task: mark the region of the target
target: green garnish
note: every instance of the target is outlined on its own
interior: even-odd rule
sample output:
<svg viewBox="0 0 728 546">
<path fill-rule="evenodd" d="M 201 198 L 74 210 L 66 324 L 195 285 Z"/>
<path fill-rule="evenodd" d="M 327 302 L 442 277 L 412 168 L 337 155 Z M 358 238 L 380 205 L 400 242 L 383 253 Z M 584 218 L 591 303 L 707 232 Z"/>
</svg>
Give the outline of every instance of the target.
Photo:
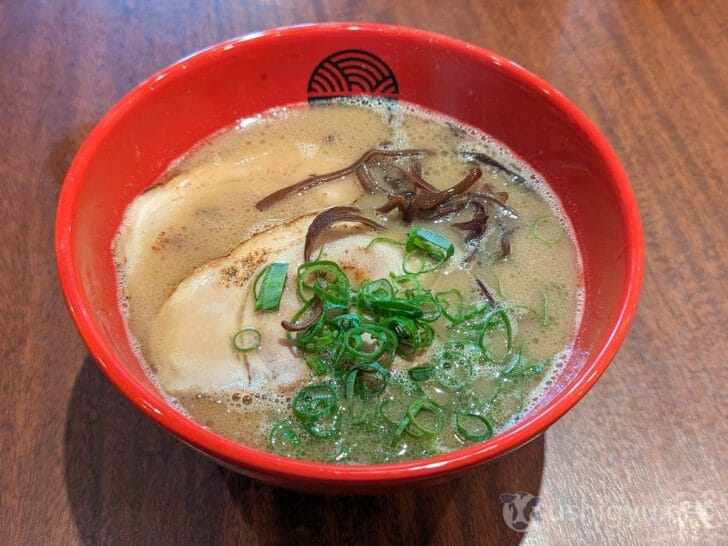
<svg viewBox="0 0 728 546">
<path fill-rule="evenodd" d="M 383 392 L 386 386 L 388 374 L 387 370 L 377 362 L 372 362 L 360 363 L 353 366 L 346 376 L 347 394 L 347 399 L 352 401 L 356 390 L 361 396 L 377 395 Z M 373 381 L 367 379 L 366 375 L 375 376 L 377 380 Z"/>
<path fill-rule="evenodd" d="M 500 278 L 496 277 L 496 292 L 500 298 L 502 300 L 506 300 L 508 299 L 503 293 Z"/>
<path fill-rule="evenodd" d="M 396 275 L 394 273 L 390 273 L 390 277 L 392 278 L 392 283 L 395 288 L 397 296 L 402 296 L 408 298 L 412 296 L 413 294 L 418 293 L 422 290 L 420 280 L 417 276 L 412 274 Z"/>
<path fill-rule="evenodd" d="M 502 364 L 507 360 L 511 353 L 512 349 L 512 328 L 510 320 L 505 310 L 498 309 L 489 313 L 484 320 L 485 326 L 479 341 L 480 348 L 483 352 L 485 359 L 493 363 Z"/>
<path fill-rule="evenodd" d="M 502 374 L 506 377 L 529 377 L 541 374 L 544 370 L 548 363 L 548 361 L 544 361 L 536 364 L 529 365 L 523 357 L 521 349 L 520 349 L 511 362 L 507 370 Z"/>
<path fill-rule="evenodd" d="M 442 316 L 443 312 L 441 305 L 436 300 L 431 292 L 427 291 L 416 295 L 409 299 L 409 304 L 420 309 L 421 313 L 420 317 L 414 317 L 426 322 L 434 322 Z"/>
<path fill-rule="evenodd" d="M 301 388 L 295 395 L 292 400 L 291 406 L 294 414 L 298 419 L 305 423 L 311 423 L 325 419 L 333 414 L 338 403 L 338 398 L 335 390 L 331 385 L 325 384 L 311 385 Z"/>
<path fill-rule="evenodd" d="M 382 320 L 382 324 L 387 328 L 395 333 L 398 343 L 396 347 L 396 354 L 405 358 L 411 357 L 420 349 L 431 345 L 434 333 L 431 327 L 425 322 L 418 321 L 402 316 L 391 316 Z"/>
<path fill-rule="evenodd" d="M 418 382 L 427 380 L 433 377 L 435 373 L 435 366 L 419 366 L 417 367 L 413 367 L 408 369 L 408 374 L 412 380 Z"/>
<path fill-rule="evenodd" d="M 408 274 L 424 274 L 436 270 L 446 262 L 454 253 L 454 245 L 445 237 L 435 232 L 420 227 L 416 227 L 409 231 L 405 247 L 406 253 L 403 262 L 403 270 Z M 416 269 L 412 269 L 412 262 L 419 265 Z"/>
<path fill-rule="evenodd" d="M 429 399 L 423 399 L 415 402 L 408 408 L 407 415 L 409 422 L 407 430 L 412 435 L 417 437 L 422 435 L 433 436 L 437 434 L 442 430 L 444 422 L 442 415 L 441 408 Z"/>
<path fill-rule="evenodd" d="M 257 276 L 253 285 L 253 290 L 256 302 L 256 310 L 278 310 L 282 294 L 284 289 L 289 267 L 289 263 L 272 263 L 265 267 Z"/>
<path fill-rule="evenodd" d="M 324 363 L 321 358 L 315 355 L 311 355 L 306 358 L 306 362 L 315 375 L 324 375 L 330 371 L 330 370 Z"/>
<path fill-rule="evenodd" d="M 563 304 L 565 296 L 568 292 L 564 284 L 559 282 L 549 281 L 544 284 L 541 289 L 542 303 L 542 310 L 540 318 L 542 327 L 548 327 L 557 317 L 553 314 L 553 310 L 558 308 Z"/>
<path fill-rule="evenodd" d="M 379 279 L 372 282 L 365 282 L 360 285 L 358 293 L 359 301 L 364 303 L 368 303 L 375 300 L 382 300 L 387 301 L 391 299 L 394 293 L 394 289 L 391 284 L 387 279 Z"/>
<path fill-rule="evenodd" d="M 552 319 L 547 315 L 548 309 L 548 305 L 547 296 L 545 288 L 541 288 L 542 302 L 542 312 L 540 318 L 542 328 L 543 327 L 546 327 L 551 323 Z"/>
<path fill-rule="evenodd" d="M 456 324 L 462 322 L 464 309 L 462 293 L 456 289 L 452 289 L 447 291 L 439 292 L 435 295 L 436 299 L 441 305 L 442 313 L 449 321 Z"/>
<path fill-rule="evenodd" d="M 478 442 L 488 439 L 493 436 L 493 430 L 491 424 L 485 418 L 480 415 L 472 413 L 455 413 L 455 423 L 457 432 L 469 441 Z"/>
<path fill-rule="evenodd" d="M 260 344 L 261 340 L 261 334 L 256 329 L 248 327 L 250 328 L 244 328 L 238 331 L 233 337 L 233 345 L 238 351 L 247 352 L 257 348 Z"/>
<path fill-rule="evenodd" d="M 406 413 L 398 423 L 391 441 L 390 446 L 394 448 L 401 440 L 405 432 L 414 438 L 435 437 L 441 432 L 444 425 L 443 410 L 440 406 L 428 398 L 423 398 L 415 401 L 408 407 Z"/>
<path fill-rule="evenodd" d="M 321 261 L 305 262 L 298 268 L 297 289 L 297 294 L 301 301 L 305 303 L 317 298 L 325 302 L 340 305 L 348 304 L 351 291 L 348 277 L 334 261 Z"/>
<path fill-rule="evenodd" d="M 269 443 L 276 453 L 287 455 L 294 451 L 296 447 L 300 445 L 300 438 L 289 419 L 284 419 L 274 424 L 269 434 L 268 439 Z"/>
<path fill-rule="evenodd" d="M 409 232 L 405 247 L 407 252 L 418 250 L 422 251 L 434 259 L 444 261 L 451 257 L 454 252 L 454 245 L 445 237 L 435 232 L 419 227 L 415 227 Z"/>
<path fill-rule="evenodd" d="M 387 301 L 379 300 L 375 300 L 371 302 L 371 307 L 378 315 L 387 317 L 400 316 L 412 319 L 422 318 L 424 312 L 422 308 L 416 305 L 402 301 L 391 300 Z"/>
<path fill-rule="evenodd" d="M 430 291 L 423 288 L 417 275 L 391 275 L 391 280 L 384 278 L 362 283 L 357 290 L 353 288 L 345 272 L 336 262 L 324 260 L 316 260 L 304 263 L 298 268 L 297 293 L 304 306 L 285 325 L 289 341 L 300 350 L 314 373 L 321 375 L 334 371 L 344 374 L 357 363 L 376 361 L 388 366 L 395 354 L 407 358 L 432 344 L 435 330 L 427 323 L 437 321 L 442 315 L 442 305 Z M 415 250 L 429 260 L 435 255 L 442 264 L 449 256 L 449 241 L 438 234 L 415 227 L 407 238 Z M 375 237 L 372 242 L 387 242 L 401 246 L 407 243 Z"/>
<path fill-rule="evenodd" d="M 394 450 L 405 435 L 423 449 L 433 445 L 447 423 L 453 434 L 468 442 L 483 441 L 493 435 L 492 423 L 500 423 L 492 412 L 515 395 L 511 386 L 514 377 L 530 377 L 542 373 L 547 363 L 529 364 L 519 350 L 514 357 L 513 321 L 523 318 L 525 312 L 536 314 L 532 309 L 512 305 L 504 307 L 487 298 L 468 302 L 461 291 L 454 289 L 434 293 L 423 285 L 423 275 L 442 266 L 454 254 L 453 244 L 439 233 L 414 227 L 403 242 L 383 237 L 374 237 L 366 248 L 382 243 L 405 247 L 404 274 L 366 281 L 355 288 L 339 263 L 318 258 L 299 265 L 295 287 L 302 306 L 289 321 L 283 321 L 289 341 L 300 353 L 320 383 L 307 385 L 296 392 L 291 402 L 292 418 L 275 424 L 268 441 L 276 452 L 298 453 L 300 443 L 337 439 L 336 449 L 343 452 L 346 441 L 342 427 L 357 425 L 391 438 L 389 446 Z M 430 363 L 408 368 L 406 380 L 388 370 L 397 357 L 409 360 L 433 344 L 436 333 L 448 336 Z M 473 399 L 466 387 L 485 371 L 492 375 L 494 364 L 499 366 L 496 394 L 485 405 Z M 250 328 L 237 333 L 254 337 L 240 350 L 250 350 L 260 343 L 260 335 Z M 262 273 L 256 298 L 264 291 L 265 280 Z M 400 389 L 404 399 L 392 398 L 393 389 Z"/>
<path fill-rule="evenodd" d="M 389 244 L 395 246 L 405 246 L 405 242 L 395 240 L 387 237 L 375 237 L 366 245 L 365 249 L 368 250 L 376 244 L 383 243 Z"/>
<path fill-rule="evenodd" d="M 376 325 L 367 325 L 352 328 L 343 334 L 342 346 L 345 353 L 357 360 L 375 361 L 384 354 L 393 352 L 397 345 L 397 339 L 393 332 L 384 327 Z"/>
<path fill-rule="evenodd" d="M 316 439 L 327 440 L 336 436 L 340 430 L 341 420 L 337 411 L 338 407 L 338 396 L 335 387 L 329 384 L 319 384 L 302 387 L 294 396 L 291 403 L 292 411 L 307 432 Z"/>
<path fill-rule="evenodd" d="M 532 227 L 532 234 L 535 239 L 547 245 L 551 245 L 555 244 L 561 240 L 564 234 L 564 228 L 550 216 L 544 216 L 535 222 Z"/>
</svg>

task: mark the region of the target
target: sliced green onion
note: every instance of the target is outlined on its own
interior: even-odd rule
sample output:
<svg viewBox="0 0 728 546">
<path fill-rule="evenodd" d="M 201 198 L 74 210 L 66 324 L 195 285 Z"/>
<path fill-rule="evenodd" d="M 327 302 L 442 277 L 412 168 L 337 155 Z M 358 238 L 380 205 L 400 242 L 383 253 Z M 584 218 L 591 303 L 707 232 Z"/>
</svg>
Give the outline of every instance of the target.
<svg viewBox="0 0 728 546">
<path fill-rule="evenodd" d="M 522 348 L 519 348 L 518 352 L 514 355 L 507 369 L 503 373 L 504 376 L 507 376 L 511 374 L 515 374 L 519 367 L 520 369 L 522 359 L 523 357 L 522 352 Z"/>
<path fill-rule="evenodd" d="M 417 323 L 421 343 L 420 348 L 427 347 L 431 345 L 434 338 L 435 333 L 433 328 L 426 322 L 417 321 L 416 325 Z"/>
<path fill-rule="evenodd" d="M 406 274 L 417 275 L 422 275 L 434 271 L 443 265 L 445 261 L 444 259 L 432 260 L 432 258 L 421 250 L 416 249 L 406 253 L 402 265 L 403 270 Z M 429 259 L 433 262 L 428 265 L 427 261 Z"/>
<path fill-rule="evenodd" d="M 313 298 L 307 302 L 297 311 L 289 322 L 295 325 L 297 325 L 302 317 L 317 304 L 321 304 L 314 298 Z M 308 326 L 307 330 L 319 326 L 323 321 L 323 310 L 321 314 L 318 320 L 317 320 L 309 326 Z M 289 339 L 292 339 L 291 336 L 292 331 L 288 331 Z M 308 320 L 310 321 L 310 317 Z"/>
<path fill-rule="evenodd" d="M 353 357 L 361 360 L 372 361 L 376 360 L 386 352 L 393 353 L 397 345 L 397 339 L 392 332 L 382 326 L 372 325 L 366 325 L 353 328 L 345 332 L 342 341 L 343 346 L 346 353 Z M 373 344 L 373 348 L 361 350 L 365 343 Z M 369 336 L 370 340 L 363 340 L 364 335 Z"/>
<path fill-rule="evenodd" d="M 298 269 L 297 288 L 297 294 L 302 302 L 306 303 L 317 297 L 323 301 L 339 305 L 345 305 L 349 303 L 350 291 L 349 279 L 337 263 L 330 261 L 316 261 L 301 264 Z"/>
<path fill-rule="evenodd" d="M 335 345 L 340 338 L 340 332 L 322 321 L 314 325 L 306 331 L 297 333 L 289 332 L 288 337 L 292 344 L 304 351 L 313 352 L 320 351 L 324 349 L 328 349 Z"/>
<path fill-rule="evenodd" d="M 417 437 L 417 434 L 431 436 L 437 435 L 443 429 L 443 419 L 440 407 L 428 399 L 423 399 L 415 402 L 408 408 L 407 415 L 409 422 L 407 429 L 409 433 Z M 419 414 L 430 415 L 433 423 L 429 426 L 422 422 L 422 415 L 418 421 Z"/>
<path fill-rule="evenodd" d="M 452 289 L 450 290 L 436 293 L 435 298 L 440 303 L 442 311 L 442 315 L 454 324 L 462 323 L 464 310 L 462 293 L 456 289 Z"/>
<path fill-rule="evenodd" d="M 362 318 L 359 314 L 353 313 L 346 313 L 334 317 L 329 321 L 334 325 L 340 330 L 347 330 L 352 328 L 357 327 L 361 324 Z"/>
<path fill-rule="evenodd" d="M 507 377 L 532 377 L 541 374 L 549 363 L 548 359 L 537 364 L 528 365 L 522 355 L 522 350 L 519 350 L 515 357 L 513 359 L 508 369 L 502 374 Z"/>
<path fill-rule="evenodd" d="M 489 361 L 498 364 L 504 364 L 512 350 L 512 328 L 510 320 L 506 312 L 502 308 L 489 313 L 484 320 L 484 328 L 479 343 L 485 357 Z M 496 328 L 504 332 L 505 337 L 503 354 L 499 359 L 497 355 L 494 355 L 492 350 L 493 340 L 491 335 Z"/>
<path fill-rule="evenodd" d="M 354 398 L 356 382 L 359 374 L 359 370 L 355 369 L 347 373 L 346 380 L 346 400 L 352 401 Z"/>
<path fill-rule="evenodd" d="M 415 227 L 408 233 L 408 237 L 405 245 L 406 254 L 403 260 L 403 270 L 408 274 L 424 274 L 435 270 L 444 264 L 444 262 L 452 256 L 454 252 L 454 246 L 448 239 L 437 233 L 420 227 Z M 431 263 L 428 266 L 428 259 Z M 413 269 L 413 262 L 415 266 Z"/>
<path fill-rule="evenodd" d="M 519 370 L 519 374 L 524 377 L 528 377 L 537 375 L 541 374 L 548 365 L 550 361 L 545 360 L 540 363 L 528 366 L 524 366 Z"/>
<path fill-rule="evenodd" d="M 294 396 L 291 404 L 294 415 L 303 422 L 313 422 L 324 419 L 330 416 L 335 412 L 338 403 L 338 399 L 335 388 L 328 384 L 320 384 L 306 386 L 300 389 Z"/>
<path fill-rule="evenodd" d="M 373 318 L 374 310 L 372 305 L 376 302 L 390 301 L 394 294 L 394 290 L 390 282 L 386 279 L 379 279 L 375 281 L 362 283 L 359 288 L 357 299 L 357 310 L 359 314 L 368 318 Z"/>
<path fill-rule="evenodd" d="M 392 298 L 394 293 L 394 290 L 391 283 L 386 279 L 382 278 L 375 281 L 362 283 L 359 288 L 359 297 L 363 298 L 379 300 L 388 300 Z"/>
<path fill-rule="evenodd" d="M 383 243 L 389 244 L 395 246 L 405 246 L 405 242 L 395 240 L 387 237 L 375 237 L 366 245 L 365 249 L 368 250 L 376 244 Z"/>
<path fill-rule="evenodd" d="M 525 318 L 531 315 L 535 318 L 541 320 L 541 314 L 532 308 L 527 306 L 518 304 L 508 305 L 503 310 L 514 311 L 518 314 L 516 318 Z"/>
<path fill-rule="evenodd" d="M 284 289 L 289 267 L 289 263 L 272 263 L 265 267 L 257 276 L 254 282 L 253 287 L 254 296 L 256 301 L 256 310 L 278 310 L 282 294 Z"/>
<path fill-rule="evenodd" d="M 518 418 L 523 410 L 525 399 L 525 393 L 518 382 L 507 379 L 501 382 L 497 391 L 490 401 L 489 416 L 494 425 L 502 426 L 513 418 Z"/>
<path fill-rule="evenodd" d="M 274 424 L 268 436 L 268 442 L 271 447 L 276 453 L 285 454 L 290 454 L 300 443 L 300 438 L 289 419 L 284 419 Z"/>
<path fill-rule="evenodd" d="M 390 445 L 393 449 L 395 447 L 402 437 L 410 422 L 408 415 L 406 415 L 397 423 L 397 427 L 395 430 L 392 441 Z"/>
<path fill-rule="evenodd" d="M 324 375 L 330 371 L 328 366 L 325 365 L 323 361 L 319 356 L 315 355 L 310 355 L 305 359 L 307 364 L 314 374 L 319 375 Z"/>
<path fill-rule="evenodd" d="M 435 260 L 443 262 L 452 256 L 454 252 L 454 245 L 445 237 L 435 232 L 419 227 L 415 227 L 408 233 L 408 237 L 405 246 L 407 252 L 418 250 L 422 251 Z"/>
<path fill-rule="evenodd" d="M 322 257 L 323 257 L 325 244 L 322 244 L 316 257 L 313 261 L 321 261 Z"/>
<path fill-rule="evenodd" d="M 369 420 L 373 415 L 373 414 L 370 410 L 366 408 L 364 401 L 359 398 L 350 398 L 350 400 L 348 405 L 349 421 L 352 425 L 359 425 L 363 424 Z M 355 406 L 363 406 L 360 414 L 356 416 L 355 410 Z"/>
<path fill-rule="evenodd" d="M 394 333 L 398 342 L 396 348 L 396 353 L 401 356 L 407 358 L 413 355 L 419 349 L 425 345 L 422 340 L 418 323 L 411 319 L 399 316 L 385 318 L 381 323 L 387 330 Z"/>
<path fill-rule="evenodd" d="M 372 395 L 377 395 L 382 393 L 386 387 L 388 374 L 387 370 L 377 362 L 358 363 L 347 373 L 346 380 L 347 387 L 346 391 L 347 399 L 352 401 L 357 385 L 361 385 L 359 392 L 362 397 Z M 378 379 L 378 384 L 373 388 L 367 387 L 367 381 L 364 374 L 376 375 Z M 357 382 L 360 377 L 362 379 Z"/>
<path fill-rule="evenodd" d="M 413 367 L 408 369 L 408 373 L 411 379 L 416 382 L 424 381 L 429 379 L 433 377 L 435 373 L 435 366 L 419 366 L 417 367 Z"/>
<path fill-rule="evenodd" d="M 378 315 L 386 317 L 396 316 L 400 316 L 413 319 L 423 317 L 423 310 L 417 306 L 403 301 L 391 300 L 389 301 L 375 300 L 371 302 L 371 307 Z"/>
<path fill-rule="evenodd" d="M 493 429 L 490 423 L 482 416 L 472 413 L 456 413 L 455 418 L 456 429 L 458 433 L 468 440 L 475 442 L 483 441 L 492 437 L 493 433 Z"/>
<path fill-rule="evenodd" d="M 480 303 L 469 304 L 463 307 L 463 322 L 464 322 L 476 319 L 480 322 L 480 316 L 487 312 L 491 309 L 489 302 L 482 302 Z"/>
<path fill-rule="evenodd" d="M 562 226 L 550 216 L 546 216 L 539 219 L 534 223 L 531 231 L 534 238 L 543 243 L 548 245 L 552 245 L 560 241 L 564 234 L 564 230 Z"/>
<path fill-rule="evenodd" d="M 443 312 L 442 306 L 440 302 L 438 302 L 429 290 L 424 292 L 409 299 L 409 303 L 421 309 L 422 313 L 420 319 L 426 322 L 434 322 L 442 316 Z"/>
<path fill-rule="evenodd" d="M 541 326 L 545 328 L 551 323 L 552 319 L 547 314 L 547 296 L 545 288 L 542 288 L 541 292 L 542 296 L 542 305 L 541 322 Z"/>
<path fill-rule="evenodd" d="M 519 355 L 513 359 L 513 321 L 521 319 L 523 314 L 514 307 L 493 307 L 485 301 L 465 304 L 462 292 L 454 289 L 436 293 L 422 286 L 421 274 L 441 267 L 454 253 L 453 244 L 440 234 L 421 228 L 413 228 L 408 235 L 403 266 L 406 274 L 364 282 L 356 289 L 338 263 L 319 259 L 302 264 L 298 269 L 296 291 L 303 304 L 291 321 L 301 329 L 291 328 L 287 334 L 315 375 L 329 376 L 330 382 L 304 386 L 294 395 L 291 406 L 301 441 L 333 439 L 342 432 L 342 423 L 394 430 L 393 449 L 405 433 L 410 437 L 424 439 L 439 435 L 446 420 L 457 436 L 469 441 L 480 441 L 492 436 L 492 425 L 500 424 L 492 410 L 486 418 L 478 414 L 481 409 L 501 403 L 515 377 L 530 376 L 542 371 L 546 363 L 531 366 Z M 432 344 L 435 336 L 435 322 L 451 332 L 437 365 L 422 365 L 408 369 L 410 381 L 400 382 L 386 370 L 396 355 L 407 359 Z M 487 362 L 502 365 L 497 391 L 488 403 L 462 388 L 473 379 L 476 367 Z M 402 242 L 386 238 L 374 238 L 366 247 L 381 243 L 403 246 Z M 256 282 L 256 297 L 262 293 L 263 275 Z M 281 428 L 288 436 L 277 433 L 284 441 L 297 431 Z M 417 444 L 414 451 L 435 448 Z M 392 394 L 398 387 L 403 391 L 401 396 Z M 376 403 L 373 397 L 381 395 L 382 403 Z M 442 315 L 447 319 L 446 323 L 437 323 Z"/>
<path fill-rule="evenodd" d="M 339 332 L 328 325 L 325 319 L 328 304 L 324 304 L 324 310 L 319 319 L 305 330 L 297 332 L 290 331 L 286 333 L 288 340 L 295 346 L 303 350 L 319 350 L 334 343 L 339 336 Z M 317 300 L 314 298 L 305 303 L 293 317 L 291 322 L 295 323 L 316 304 Z"/>
<path fill-rule="evenodd" d="M 240 330 L 234 335 L 232 341 L 236 350 L 243 352 L 247 352 L 257 348 L 260 344 L 261 340 L 261 334 L 256 329 L 248 327 L 250 328 L 244 328 Z"/>
<path fill-rule="evenodd" d="M 503 294 L 500 278 L 496 277 L 496 292 L 500 298 L 500 299 L 505 300 L 509 299 Z"/>
<path fill-rule="evenodd" d="M 421 282 L 417 276 L 412 274 L 396 275 L 390 272 L 390 276 L 392 279 L 392 283 L 395 288 L 395 296 L 405 295 L 403 296 L 408 297 L 413 294 L 421 291 Z"/>
</svg>

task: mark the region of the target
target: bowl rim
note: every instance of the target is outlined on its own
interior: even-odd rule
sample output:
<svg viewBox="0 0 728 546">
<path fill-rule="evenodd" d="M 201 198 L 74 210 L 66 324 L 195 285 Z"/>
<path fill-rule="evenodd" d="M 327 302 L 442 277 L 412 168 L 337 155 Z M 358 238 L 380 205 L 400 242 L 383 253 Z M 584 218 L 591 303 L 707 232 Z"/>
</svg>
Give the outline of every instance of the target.
<svg viewBox="0 0 728 546">
<path fill-rule="evenodd" d="M 534 439 L 568 411 L 590 390 L 615 356 L 635 314 L 642 282 L 644 241 L 636 200 L 626 174 L 605 138 L 585 115 L 561 93 L 546 82 L 514 62 L 484 49 L 454 38 L 413 28 L 372 23 L 315 23 L 275 28 L 234 38 L 190 54 L 154 74 L 128 92 L 101 119 L 86 139 L 73 161 L 63 183 L 58 204 L 55 228 L 55 243 L 58 273 L 66 302 L 73 320 L 89 351 L 110 381 L 135 405 L 154 421 L 188 444 L 221 462 L 260 475 L 269 475 L 287 480 L 337 484 L 380 484 L 417 481 L 461 471 L 505 454 Z M 295 36 L 301 37 L 322 32 L 343 32 L 390 33 L 455 51 L 460 55 L 471 55 L 538 91 L 583 132 L 606 164 L 626 221 L 626 287 L 621 296 L 617 319 L 601 346 L 591 353 L 584 365 L 563 390 L 551 400 L 507 430 L 484 442 L 435 457 L 404 462 L 373 465 L 339 465 L 293 459 L 247 447 L 209 431 L 181 414 L 161 399 L 153 397 L 126 369 L 108 345 L 90 312 L 91 305 L 82 287 L 79 271 L 75 263 L 74 220 L 77 215 L 77 198 L 91 160 L 105 139 L 140 98 L 149 94 L 158 79 L 180 77 L 187 66 L 210 63 L 223 51 L 246 46 L 249 42 Z"/>
</svg>

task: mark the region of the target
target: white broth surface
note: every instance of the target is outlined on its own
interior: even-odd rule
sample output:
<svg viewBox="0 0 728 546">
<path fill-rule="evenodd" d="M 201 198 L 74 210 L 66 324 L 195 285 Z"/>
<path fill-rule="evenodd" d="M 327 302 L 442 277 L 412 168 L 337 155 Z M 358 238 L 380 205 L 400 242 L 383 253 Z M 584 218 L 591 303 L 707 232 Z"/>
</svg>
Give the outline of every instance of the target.
<svg viewBox="0 0 728 546">
<path fill-rule="evenodd" d="M 303 459 L 352 464 L 394 462 L 445 453 L 485 439 L 511 425 L 537 402 L 569 356 L 581 314 L 582 298 L 580 258 L 569 221 L 545 181 L 498 142 L 472 128 L 404 103 L 345 100 L 275 109 L 244 120 L 205 141 L 175 162 L 158 184 L 137 197 L 128 208 L 114 244 L 121 307 L 140 360 L 160 389 L 178 408 L 206 428 L 249 446 Z M 363 167 L 378 189 L 370 192 L 353 173 L 290 194 L 266 207 L 256 206 L 265 196 L 308 178 L 344 169 L 370 150 L 416 150 L 402 157 L 375 156 Z M 356 207 L 356 213 L 383 226 L 379 231 L 352 219 L 333 224 L 314 239 L 310 259 L 304 258 L 304 244 L 316 216 L 330 207 Z M 260 310 L 261 286 L 267 291 L 266 266 L 287 263 L 287 274 L 277 310 Z M 313 263 L 327 263 L 309 277 L 321 291 L 296 291 L 299 266 Z M 441 194 L 443 201 L 426 209 L 438 191 L 448 190 L 469 176 L 478 179 L 466 191 Z M 281 321 L 300 323 L 320 310 L 318 324 L 298 333 L 285 330 Z M 361 294 L 376 286 L 391 291 L 392 301 L 372 303 Z M 334 302 L 338 283 L 346 286 L 346 303 Z M 375 210 L 392 199 L 401 205 L 385 213 Z M 409 224 L 402 219 L 408 213 L 416 216 Z M 409 182 L 414 175 L 425 187 Z"/>
</svg>

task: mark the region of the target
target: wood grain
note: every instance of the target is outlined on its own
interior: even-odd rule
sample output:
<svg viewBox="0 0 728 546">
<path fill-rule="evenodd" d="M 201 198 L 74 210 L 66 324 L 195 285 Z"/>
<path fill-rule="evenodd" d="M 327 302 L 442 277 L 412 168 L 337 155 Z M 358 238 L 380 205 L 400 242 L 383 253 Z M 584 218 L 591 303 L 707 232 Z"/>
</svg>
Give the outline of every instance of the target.
<svg viewBox="0 0 728 546">
<path fill-rule="evenodd" d="M 279 544 L 283 543 L 408 544 L 724 544 L 728 543 L 727 491 L 728 415 L 728 335 L 728 241 L 726 155 L 728 147 L 728 3 L 717 1 L 624 1 L 556 0 L 540 3 L 511 0 L 440 2 L 235 1 L 0 1 L 0 242 L 0 351 L 4 371 L 0 377 L 0 542 L 10 544 Z M 77 147 L 98 118 L 136 82 L 187 53 L 236 35 L 273 26 L 324 20 L 366 20 L 408 25 L 452 35 L 503 54 L 553 83 L 587 113 L 608 137 L 631 177 L 641 209 L 647 246 L 645 284 L 640 309 L 628 339 L 607 373 L 586 399 L 538 440 L 495 463 L 448 484 L 383 497 L 316 497 L 270 488 L 223 470 L 155 427 L 117 393 L 94 366 L 67 315 L 56 278 L 53 250 L 53 218 L 62 178 Z M 508 529 L 503 522 L 498 494 L 525 490 L 541 497 L 542 521 L 524 536 Z"/>
</svg>

